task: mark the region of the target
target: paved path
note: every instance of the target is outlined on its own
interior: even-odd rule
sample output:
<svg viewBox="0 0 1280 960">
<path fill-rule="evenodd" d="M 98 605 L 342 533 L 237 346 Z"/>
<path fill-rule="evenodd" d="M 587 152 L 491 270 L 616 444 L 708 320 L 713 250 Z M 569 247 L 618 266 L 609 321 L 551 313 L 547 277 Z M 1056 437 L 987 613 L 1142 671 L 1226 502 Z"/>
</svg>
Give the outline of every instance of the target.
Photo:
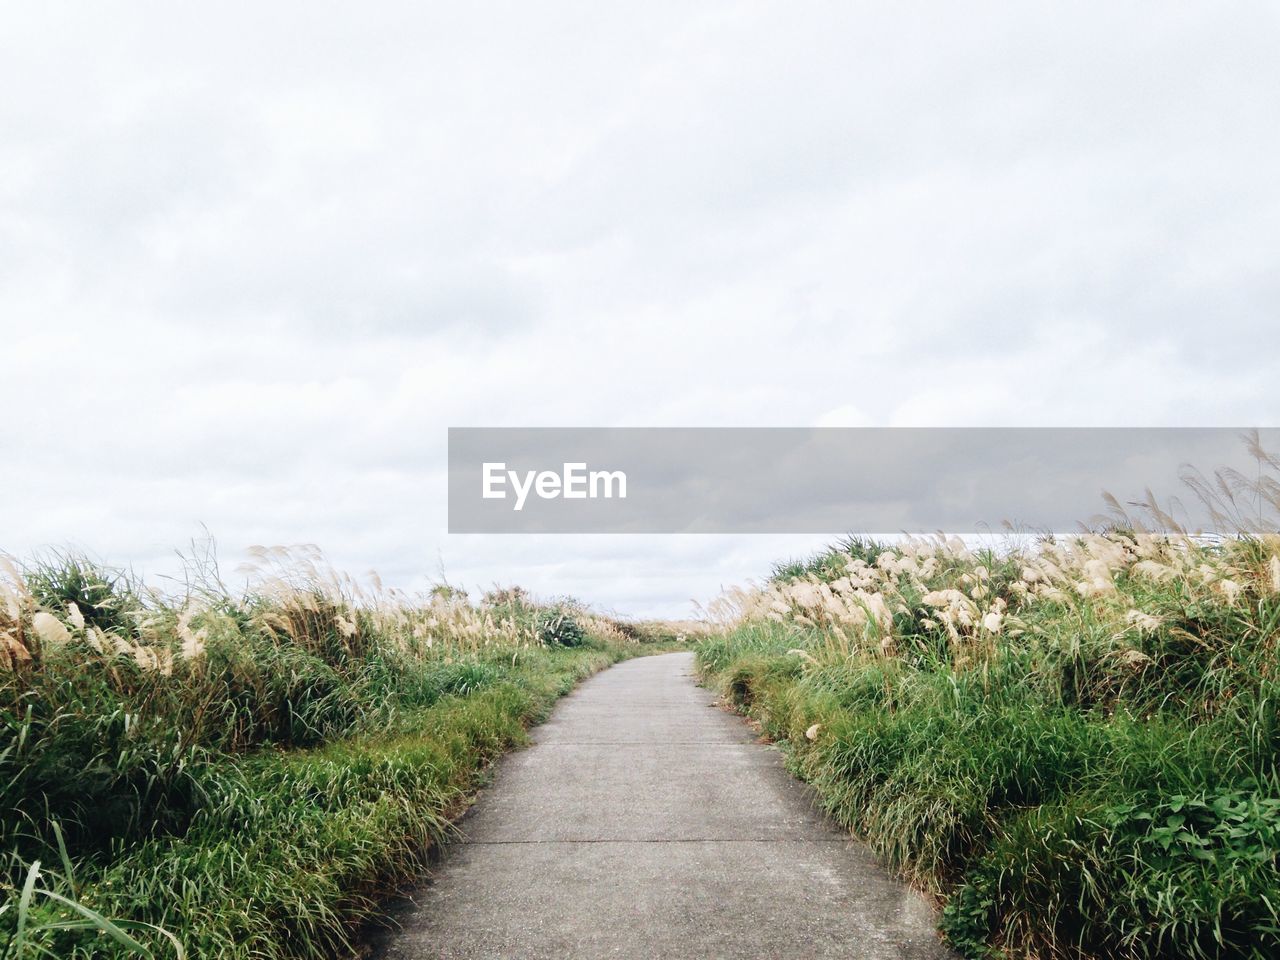
<svg viewBox="0 0 1280 960">
<path fill-rule="evenodd" d="M 375 956 L 391 960 L 451 958 L 699 960 L 703 958 L 948 958 L 934 935 L 934 916 L 925 901 L 888 877 L 864 850 L 813 810 L 807 789 L 788 776 L 775 749 L 755 742 L 745 722 L 714 707 L 712 694 L 694 685 L 692 654 L 680 653 L 629 660 L 587 681 L 535 733 L 533 746 L 504 758 L 495 779 L 460 825 L 464 839 L 450 847 L 433 880 L 396 917 L 403 926 L 375 948 Z"/>
</svg>

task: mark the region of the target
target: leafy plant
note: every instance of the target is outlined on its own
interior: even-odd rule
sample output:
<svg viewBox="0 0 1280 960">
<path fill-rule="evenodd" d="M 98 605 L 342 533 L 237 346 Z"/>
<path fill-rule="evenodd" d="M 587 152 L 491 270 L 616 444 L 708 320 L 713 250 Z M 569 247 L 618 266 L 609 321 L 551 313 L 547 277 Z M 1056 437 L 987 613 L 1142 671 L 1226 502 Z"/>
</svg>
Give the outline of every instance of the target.
<svg viewBox="0 0 1280 960">
<path fill-rule="evenodd" d="M 556 607 L 540 611 L 535 622 L 537 636 L 543 644 L 553 647 L 574 647 L 581 646 L 587 642 L 587 635 L 573 614 L 562 608 Z"/>
<path fill-rule="evenodd" d="M 723 627 L 697 649 L 702 672 L 773 738 L 786 744 L 789 767 L 813 783 L 827 810 L 910 880 L 945 901 L 941 927 L 954 947 L 973 958 L 1067 956 L 1130 960 L 1268 958 L 1280 954 L 1280 684 L 1275 668 L 1276 637 L 1280 635 L 1280 535 L 1253 533 L 1214 541 L 1146 533 L 1138 524 L 1115 524 L 1099 532 L 980 550 L 942 537 L 886 545 L 840 544 L 805 563 L 784 565 L 760 587 L 731 591 L 713 608 Z"/>
<path fill-rule="evenodd" d="M 520 590 L 508 593 L 501 604 L 472 604 L 460 590 L 413 597 L 331 571 L 314 550 L 257 549 L 244 593 L 229 592 L 210 557 L 199 558 L 177 594 L 163 594 L 70 555 L 21 567 L 0 557 L 0 851 L 0 960 L 45 956 L 87 958 L 209 956 L 246 960 L 349 955 L 351 930 L 382 894 L 420 870 L 429 851 L 444 839 L 448 816 L 477 785 L 486 765 L 523 736 L 578 679 L 639 647 L 639 632 L 567 601 L 547 607 Z M 56 853 L 64 869 L 49 871 Z"/>
<path fill-rule="evenodd" d="M 0 947 L 0 960 L 21 960 L 26 957 L 59 956 L 51 944 L 65 941 L 67 934 L 94 933 L 110 938 L 125 954 L 153 960 L 157 954 L 134 934 L 152 934 L 162 938 L 169 950 L 165 953 L 177 960 L 184 960 L 186 954 L 182 942 L 166 929 L 154 924 L 133 920 L 111 920 L 75 899 L 75 886 L 71 862 L 62 835 L 55 821 L 54 826 L 64 870 L 61 882 L 70 888 L 70 896 L 41 883 L 43 875 L 40 861 L 35 861 L 27 868 L 24 880 L 14 899 L 0 905 L 0 925 L 11 919 L 5 916 L 12 911 L 12 926 Z M 45 901 L 45 910 L 40 910 L 40 900 Z"/>
<path fill-rule="evenodd" d="M 111 570 L 71 554 L 54 554 L 28 567 L 25 576 L 25 585 L 36 603 L 61 615 L 74 605 L 85 624 L 105 631 L 129 635 L 136 631 L 136 620 L 132 615 L 142 606 L 133 587 L 123 572 Z"/>
</svg>

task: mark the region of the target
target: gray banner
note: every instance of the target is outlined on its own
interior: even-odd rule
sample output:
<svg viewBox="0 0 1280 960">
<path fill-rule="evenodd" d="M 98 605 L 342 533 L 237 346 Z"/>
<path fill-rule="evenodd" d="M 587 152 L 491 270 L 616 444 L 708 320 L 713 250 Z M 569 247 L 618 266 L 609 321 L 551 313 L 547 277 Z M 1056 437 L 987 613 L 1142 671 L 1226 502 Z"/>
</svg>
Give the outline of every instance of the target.
<svg viewBox="0 0 1280 960">
<path fill-rule="evenodd" d="M 1153 496 L 1185 529 L 1204 532 L 1238 532 L 1239 528 L 1277 529 L 1276 464 L 1257 459 L 1257 450 L 1280 451 L 1280 429 L 1016 428 L 453 428 L 449 430 L 449 529 L 451 533 L 962 533 L 1005 529 L 1065 532 L 1100 523 L 1110 510 L 1103 494 L 1110 493 L 1150 528 L 1168 527 L 1167 520 L 1130 504 Z M 1207 505 L 1195 489 L 1197 472 L 1216 491 Z"/>
</svg>

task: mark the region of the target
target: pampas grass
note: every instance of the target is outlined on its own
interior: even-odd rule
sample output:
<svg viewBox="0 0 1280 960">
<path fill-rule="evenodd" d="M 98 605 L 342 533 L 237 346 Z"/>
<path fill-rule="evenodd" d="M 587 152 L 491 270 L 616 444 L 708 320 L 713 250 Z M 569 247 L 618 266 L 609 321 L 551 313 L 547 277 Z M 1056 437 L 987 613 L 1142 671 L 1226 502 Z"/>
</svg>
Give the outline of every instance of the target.
<svg viewBox="0 0 1280 960">
<path fill-rule="evenodd" d="M 1207 538 L 1177 527 L 1171 505 L 1124 513 L 1115 499 L 1109 525 L 1069 535 L 976 548 L 942 535 L 881 544 L 851 539 L 806 562 L 783 565 L 764 583 L 730 591 L 711 607 L 721 632 L 698 649 L 703 673 L 785 747 L 791 767 L 814 784 L 828 810 L 910 880 L 946 903 L 942 926 L 952 944 L 969 957 L 1215 958 L 1268 958 L 1280 955 L 1280 550 L 1274 458 L 1260 457 L 1260 476 L 1191 474 L 1191 488 L 1235 533 Z"/>
<path fill-rule="evenodd" d="M 240 572 L 243 589 L 228 589 L 213 556 L 196 554 L 176 588 L 162 591 L 76 556 L 55 555 L 25 564 L 0 559 L 0 885 L 0 956 L 104 957 L 138 952 L 111 929 L 141 943 L 145 955 L 173 958 L 180 943 L 189 955 L 240 958 L 320 957 L 351 950 L 352 925 L 375 908 L 378 895 L 417 870 L 486 764 L 512 743 L 579 677 L 672 632 L 658 624 L 631 624 L 594 613 L 571 599 L 542 603 L 519 591 L 476 603 L 450 588 L 415 597 L 384 585 L 375 575 L 356 579 L 330 567 L 317 549 L 258 547 Z"/>
</svg>

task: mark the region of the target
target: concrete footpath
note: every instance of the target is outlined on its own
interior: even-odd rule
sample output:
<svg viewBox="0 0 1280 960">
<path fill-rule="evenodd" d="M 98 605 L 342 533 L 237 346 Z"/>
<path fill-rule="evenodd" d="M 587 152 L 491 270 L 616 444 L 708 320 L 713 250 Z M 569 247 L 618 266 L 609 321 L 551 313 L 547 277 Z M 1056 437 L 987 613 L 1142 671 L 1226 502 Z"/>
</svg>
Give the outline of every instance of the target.
<svg viewBox="0 0 1280 960">
<path fill-rule="evenodd" d="M 633 659 L 595 676 L 559 704 L 551 719 L 534 732 L 534 745 L 504 758 L 491 785 L 461 822 L 462 839 L 451 846 L 433 876 L 394 917 L 402 927 L 382 935 L 373 955 L 384 960 L 435 960 L 439 958 L 629 958 L 695 960 L 702 958 L 951 958 L 936 937 L 933 911 L 921 897 L 890 878 L 865 850 L 814 810 L 809 791 L 786 772 L 776 749 L 757 743 L 744 721 L 719 709 L 693 679 L 693 654 L 678 653 Z"/>
</svg>

